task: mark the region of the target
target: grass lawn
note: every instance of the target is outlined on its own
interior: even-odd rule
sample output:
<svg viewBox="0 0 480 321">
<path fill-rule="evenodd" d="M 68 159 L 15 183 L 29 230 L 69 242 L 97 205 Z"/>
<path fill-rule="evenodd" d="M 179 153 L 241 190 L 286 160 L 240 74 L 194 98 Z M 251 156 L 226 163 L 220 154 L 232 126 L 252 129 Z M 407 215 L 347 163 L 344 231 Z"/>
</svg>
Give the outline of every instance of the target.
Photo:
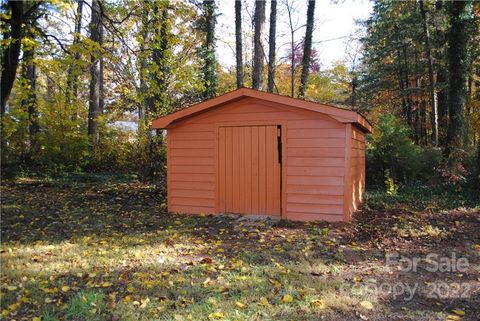
<svg viewBox="0 0 480 321">
<path fill-rule="evenodd" d="M 190 216 L 167 214 L 161 201 L 159 188 L 124 178 L 120 180 L 86 179 L 47 181 L 28 179 L 4 183 L 2 187 L 1 300 L 1 317 L 7 320 L 326 320 L 478 320 L 480 313 L 480 220 L 478 207 L 469 206 L 453 209 L 431 197 L 419 206 L 414 201 L 423 196 L 418 195 L 400 202 L 374 203 L 378 195 L 372 194 L 364 211 L 348 224 L 274 222 L 270 220 L 255 221 L 223 216 Z M 410 258 L 422 258 L 415 271 L 406 269 L 406 264 L 387 264 L 387 253 L 393 253 Z M 453 254 L 467 261 L 466 267 L 459 270 L 445 269 Z"/>
</svg>

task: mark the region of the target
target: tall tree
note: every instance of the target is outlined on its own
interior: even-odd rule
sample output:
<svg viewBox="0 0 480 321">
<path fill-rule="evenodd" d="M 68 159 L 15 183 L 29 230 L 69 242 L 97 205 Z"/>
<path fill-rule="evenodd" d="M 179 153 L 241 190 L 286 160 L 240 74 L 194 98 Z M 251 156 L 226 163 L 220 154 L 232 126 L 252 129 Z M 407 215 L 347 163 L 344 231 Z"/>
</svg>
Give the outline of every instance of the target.
<svg viewBox="0 0 480 321">
<path fill-rule="evenodd" d="M 448 9 L 450 20 L 450 27 L 448 33 L 448 48 L 447 57 L 449 76 L 448 86 L 449 90 L 449 123 L 447 133 L 447 137 L 446 154 L 448 155 L 456 148 L 462 147 L 465 133 L 465 128 L 464 111 L 467 91 L 466 84 L 470 65 L 469 61 L 468 44 L 471 26 L 471 9 L 472 1 L 455 1 L 448 4 Z"/>
<path fill-rule="evenodd" d="M 168 90 L 170 69 L 168 58 L 169 40 L 170 35 L 169 28 L 168 3 L 153 2 L 152 19 L 153 34 L 150 45 L 152 49 L 151 62 L 152 62 L 148 72 L 151 76 L 149 90 L 147 114 L 149 119 L 168 113 L 170 106 L 170 102 L 167 90 Z"/>
<path fill-rule="evenodd" d="M 299 97 L 304 98 L 307 85 L 310 66 L 310 59 L 312 47 L 312 37 L 314 24 L 314 20 L 315 0 L 309 0 L 308 2 L 307 15 L 306 30 L 304 42 L 304 46 L 302 64 L 302 69 L 300 81 Z"/>
<path fill-rule="evenodd" d="M 205 40 L 201 49 L 203 61 L 203 72 L 205 89 L 203 95 L 205 99 L 213 98 L 216 94 L 217 86 L 217 74 L 216 76 L 217 61 L 215 53 L 215 35 L 216 15 L 215 13 L 216 5 L 214 0 L 204 0 L 203 5 L 203 9 L 204 11 L 202 19 L 202 24 L 205 35 Z"/>
<path fill-rule="evenodd" d="M 69 103 L 77 96 L 78 92 L 78 79 L 80 71 L 78 66 L 81 57 L 80 52 L 81 51 L 74 47 L 79 44 L 81 35 L 83 8 L 84 0 L 77 0 L 77 8 L 75 18 L 75 24 L 73 41 L 72 45 L 75 52 L 73 62 L 69 66 L 67 74 L 67 99 Z"/>
<path fill-rule="evenodd" d="M 23 77 L 26 82 L 26 93 L 24 93 L 24 99 L 22 99 L 22 106 L 26 109 L 28 116 L 28 154 L 27 156 L 29 159 L 38 151 L 37 134 L 39 130 L 38 115 L 37 90 L 37 71 L 35 61 L 35 48 L 30 44 L 29 46 L 24 46 L 22 59 L 23 65 Z"/>
<path fill-rule="evenodd" d="M 273 92 L 275 76 L 275 71 L 276 61 L 275 63 L 276 55 L 276 36 L 277 4 L 277 0 L 271 0 L 270 15 L 269 41 L 269 47 L 268 70 L 268 79 L 267 92 Z"/>
<path fill-rule="evenodd" d="M 447 15 L 444 1 L 440 0 L 435 0 L 435 8 L 430 12 L 434 28 L 434 32 L 432 36 L 432 51 L 437 71 L 436 76 L 437 98 L 438 120 L 438 126 L 439 146 L 445 146 L 446 142 L 446 137 L 448 125 L 448 89 L 447 68 L 446 61 L 447 41 L 446 37 L 447 33 Z"/>
<path fill-rule="evenodd" d="M 432 130 L 432 136 L 435 147 L 438 145 L 438 101 L 436 91 L 436 87 L 434 75 L 432 54 L 430 42 L 430 36 L 428 24 L 427 13 L 423 0 L 420 0 L 419 2 L 422 19 L 423 32 L 424 34 L 425 49 L 427 57 L 428 68 L 429 82 L 430 97 L 432 112 L 431 120 Z"/>
<path fill-rule="evenodd" d="M 99 59 L 100 59 L 99 66 L 99 78 L 100 76 L 99 83 L 99 109 L 100 113 L 104 113 L 105 97 L 104 75 L 104 68 L 105 62 L 103 53 L 101 53 Z M 104 42 L 104 28 L 102 23 L 99 27 L 99 44 L 103 46 Z"/>
<path fill-rule="evenodd" d="M 293 3 L 286 0 L 285 4 L 287 11 L 289 24 L 290 38 L 290 65 L 291 63 L 290 70 L 290 81 L 291 97 L 294 97 L 295 91 L 295 67 L 296 55 L 295 32 L 296 30 L 294 26 L 293 17 L 294 10 Z"/>
<path fill-rule="evenodd" d="M 241 11 L 242 9 L 242 0 L 235 0 L 235 26 L 236 48 L 236 80 L 237 88 L 243 87 L 243 59 L 242 46 L 242 15 Z"/>
<path fill-rule="evenodd" d="M 252 85 L 253 89 L 261 90 L 263 85 L 263 79 L 264 53 L 262 45 L 262 34 L 265 21 L 265 12 L 266 0 L 255 0 L 254 26 L 254 53 L 253 62 Z"/>
<path fill-rule="evenodd" d="M 100 56 L 98 52 L 91 53 L 90 79 L 89 96 L 88 126 L 88 134 L 93 145 L 95 146 L 98 142 L 99 137 L 98 124 L 98 117 L 100 114 L 100 84 L 101 80 L 100 69 Z M 102 19 L 100 3 L 100 0 L 93 0 L 91 8 L 90 36 L 90 40 L 95 43 L 100 44 L 101 37 Z"/>
<path fill-rule="evenodd" d="M 138 109 L 139 119 L 138 124 L 139 134 L 144 134 L 148 121 L 147 117 L 148 101 L 148 78 L 147 74 L 148 64 L 148 58 L 147 45 L 149 34 L 149 9 L 148 0 L 143 0 L 140 13 L 141 19 L 138 38 L 139 47 L 140 51 L 138 57 L 139 82 L 140 82 L 138 90 L 139 92 L 140 101 L 138 105 Z"/>
<path fill-rule="evenodd" d="M 21 48 L 22 39 L 24 38 L 26 29 L 31 27 L 41 15 L 38 14 L 38 10 L 43 1 L 34 1 L 30 2 L 22 1 L 9 0 L 6 6 L 6 11 L 10 13 L 7 15 L 2 15 L 1 20 L 7 26 L 2 28 L 4 31 L 2 36 L 6 46 L 2 48 L 0 92 L 0 112 L 2 116 L 5 112 L 6 103 L 9 97 L 15 80 Z"/>
</svg>

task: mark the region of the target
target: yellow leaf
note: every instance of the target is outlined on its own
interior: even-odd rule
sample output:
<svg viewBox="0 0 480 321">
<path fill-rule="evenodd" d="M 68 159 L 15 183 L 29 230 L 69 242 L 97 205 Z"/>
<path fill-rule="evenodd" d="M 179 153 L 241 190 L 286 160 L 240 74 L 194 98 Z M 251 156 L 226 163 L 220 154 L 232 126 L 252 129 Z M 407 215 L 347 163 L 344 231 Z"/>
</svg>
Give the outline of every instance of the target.
<svg viewBox="0 0 480 321">
<path fill-rule="evenodd" d="M 127 303 L 131 302 L 131 296 L 128 295 L 124 297 L 124 301 Z"/>
<path fill-rule="evenodd" d="M 265 297 L 261 297 L 260 300 L 260 304 L 265 305 L 269 305 L 269 302 L 267 298 Z"/>
<path fill-rule="evenodd" d="M 132 286 L 128 286 L 127 288 L 127 292 L 132 293 L 134 292 L 134 287 Z"/>
<path fill-rule="evenodd" d="M 282 301 L 285 303 L 289 303 L 293 302 L 293 297 L 291 295 L 287 294 L 282 297 Z"/>
<path fill-rule="evenodd" d="M 235 305 L 240 308 L 242 309 L 246 307 L 246 305 L 238 301 L 234 303 L 236 304 Z"/>
<path fill-rule="evenodd" d="M 453 309 L 455 310 L 451 310 L 451 312 L 459 316 L 464 316 L 465 314 L 466 313 L 462 310 L 458 309 Z"/>
<path fill-rule="evenodd" d="M 145 284 L 147 288 L 152 288 L 153 286 L 153 282 L 149 280 L 145 281 Z"/>
<path fill-rule="evenodd" d="M 112 283 L 110 282 L 104 282 L 100 285 L 103 287 L 108 287 L 112 286 Z"/>
<path fill-rule="evenodd" d="M 458 321 L 463 319 L 460 316 L 456 315 L 448 315 L 446 319 L 448 321 Z"/>
<path fill-rule="evenodd" d="M 372 310 L 374 308 L 373 304 L 369 301 L 361 301 L 360 304 L 362 307 L 368 310 Z"/>
<path fill-rule="evenodd" d="M 222 319 L 224 318 L 224 314 L 222 312 L 218 311 L 210 313 L 208 317 L 211 319 Z"/>
<path fill-rule="evenodd" d="M 34 317 L 33 316 L 32 321 L 41 321 L 41 317 Z"/>
<path fill-rule="evenodd" d="M 63 291 L 61 292 L 67 292 L 71 289 L 70 288 L 69 286 L 62 286 L 61 290 Z"/>
<path fill-rule="evenodd" d="M 319 309 L 325 309 L 326 306 L 324 301 L 321 299 L 317 299 L 313 300 L 309 303 L 314 307 L 315 307 Z"/>
<path fill-rule="evenodd" d="M 11 291 L 15 291 L 17 288 L 17 286 L 11 285 L 9 286 L 7 286 L 7 290 Z"/>
<path fill-rule="evenodd" d="M 8 310 L 13 311 L 19 310 L 17 309 L 19 308 L 21 304 L 17 302 L 17 303 L 10 304 L 8 307 Z"/>
<path fill-rule="evenodd" d="M 142 309 L 146 307 L 150 301 L 150 300 L 148 297 L 144 299 L 141 299 L 141 303 L 140 308 L 142 308 Z"/>
<path fill-rule="evenodd" d="M 208 297 L 207 303 L 213 306 L 216 306 L 217 304 L 217 300 L 215 298 L 211 297 L 209 299 Z"/>
</svg>

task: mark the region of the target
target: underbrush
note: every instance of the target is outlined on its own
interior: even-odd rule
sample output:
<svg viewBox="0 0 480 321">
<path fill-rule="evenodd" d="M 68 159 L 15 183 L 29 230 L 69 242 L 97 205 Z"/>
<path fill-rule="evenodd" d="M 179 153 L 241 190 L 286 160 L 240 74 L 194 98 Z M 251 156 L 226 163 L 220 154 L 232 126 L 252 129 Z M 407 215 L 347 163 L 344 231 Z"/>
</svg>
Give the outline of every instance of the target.
<svg viewBox="0 0 480 321">
<path fill-rule="evenodd" d="M 446 209 L 444 210 L 459 208 L 459 207 L 480 208 L 480 193 L 472 186 L 467 186 L 463 187 L 440 184 L 435 185 L 418 183 L 420 184 L 400 185 L 393 194 L 383 187 L 375 187 L 367 190 L 365 196 L 364 209 L 382 210 L 401 205 L 411 207 L 412 210 L 421 211 L 428 209 L 439 210 Z"/>
<path fill-rule="evenodd" d="M 70 172 L 52 173 L 46 172 L 42 173 L 20 172 L 15 179 L 15 184 L 49 185 L 50 186 L 73 186 L 88 183 L 101 183 L 105 184 L 114 183 L 127 183 L 137 181 L 138 175 L 134 173 L 122 173 L 100 172 L 93 173 L 83 172 Z"/>
</svg>

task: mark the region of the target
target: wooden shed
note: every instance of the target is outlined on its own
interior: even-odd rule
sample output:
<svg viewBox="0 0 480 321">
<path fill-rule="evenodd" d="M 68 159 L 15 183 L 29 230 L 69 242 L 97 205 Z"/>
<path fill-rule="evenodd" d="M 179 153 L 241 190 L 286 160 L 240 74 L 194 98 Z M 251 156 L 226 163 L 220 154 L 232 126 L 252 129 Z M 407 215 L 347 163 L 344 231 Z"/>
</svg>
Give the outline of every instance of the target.
<svg viewBox="0 0 480 321">
<path fill-rule="evenodd" d="M 214 214 L 225 213 L 250 214 L 276 216 L 284 219 L 302 221 L 322 220 L 331 221 L 348 221 L 361 202 L 365 186 L 365 133 L 371 132 L 372 127 L 364 117 L 350 110 L 245 88 L 241 88 L 218 97 L 202 102 L 153 121 L 152 128 L 167 129 L 167 164 L 168 208 L 169 212 Z"/>
</svg>

